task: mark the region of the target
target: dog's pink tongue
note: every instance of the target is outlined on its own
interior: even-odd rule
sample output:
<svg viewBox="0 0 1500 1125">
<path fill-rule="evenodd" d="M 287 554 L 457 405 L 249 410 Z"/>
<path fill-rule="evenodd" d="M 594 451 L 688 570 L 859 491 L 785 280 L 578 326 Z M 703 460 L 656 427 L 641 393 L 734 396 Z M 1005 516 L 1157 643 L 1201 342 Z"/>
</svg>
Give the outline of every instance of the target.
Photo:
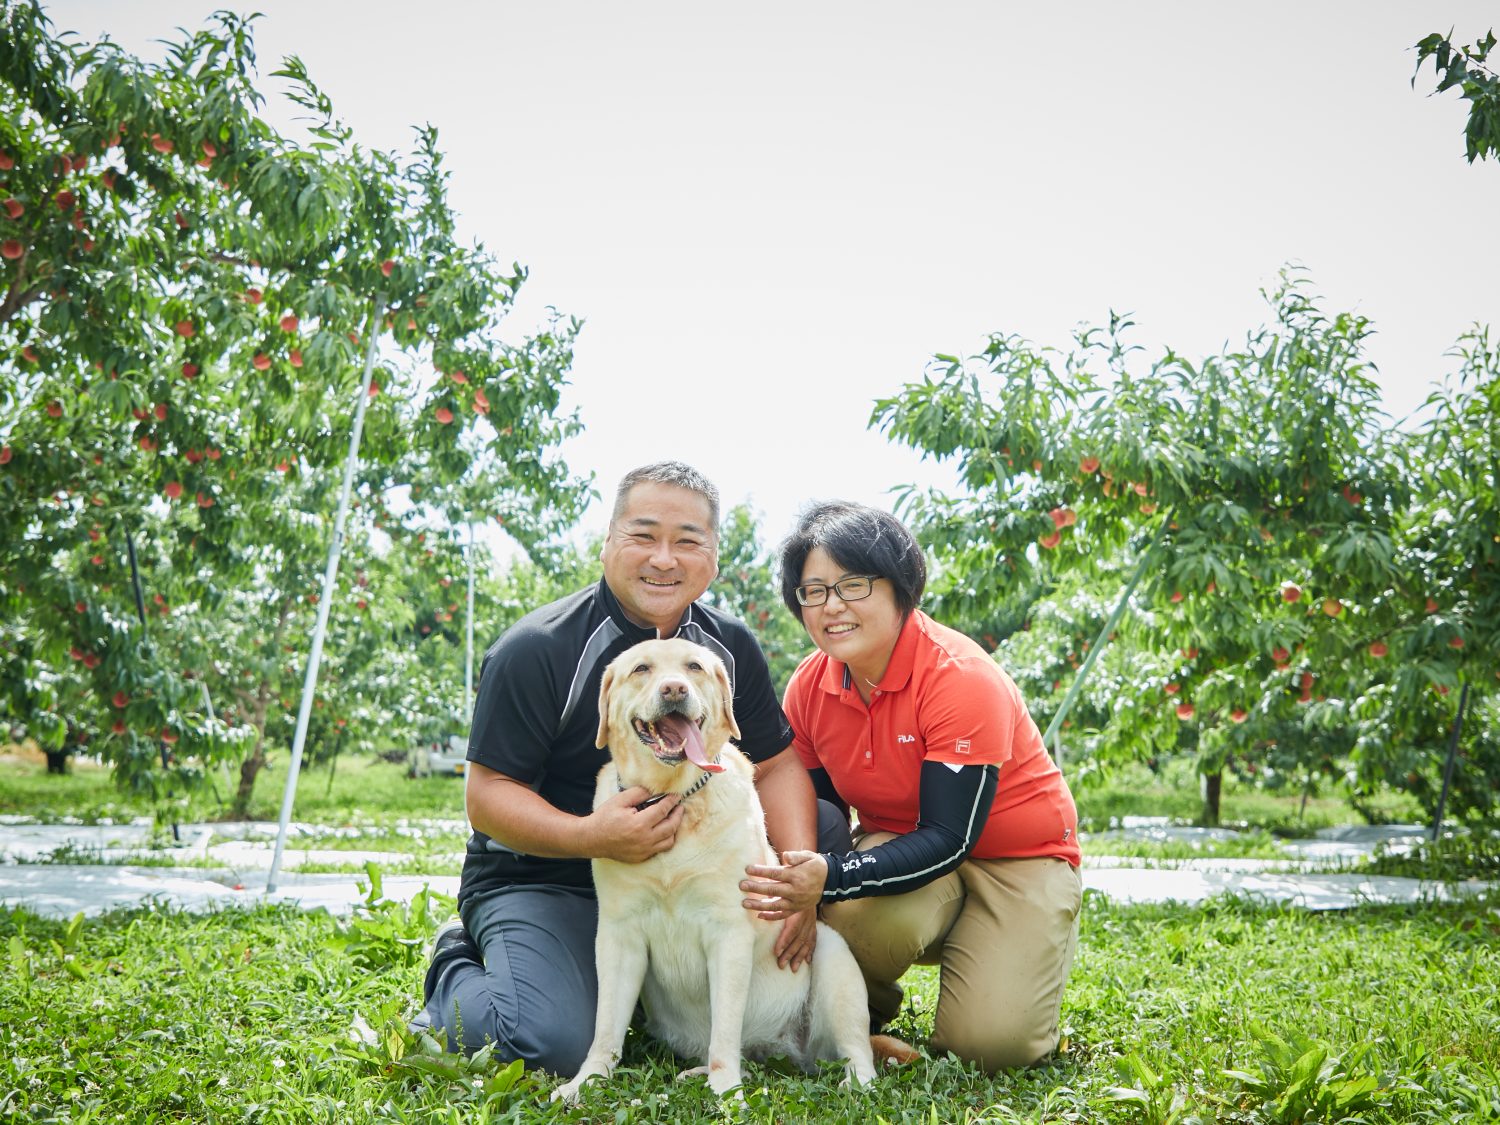
<svg viewBox="0 0 1500 1125">
<path fill-rule="evenodd" d="M 682 744 L 683 750 L 688 759 L 703 770 L 711 773 L 722 772 L 724 766 L 708 761 L 699 729 L 696 724 L 682 716 L 675 714 L 669 714 L 657 720 L 658 732 L 663 741 Z"/>
</svg>

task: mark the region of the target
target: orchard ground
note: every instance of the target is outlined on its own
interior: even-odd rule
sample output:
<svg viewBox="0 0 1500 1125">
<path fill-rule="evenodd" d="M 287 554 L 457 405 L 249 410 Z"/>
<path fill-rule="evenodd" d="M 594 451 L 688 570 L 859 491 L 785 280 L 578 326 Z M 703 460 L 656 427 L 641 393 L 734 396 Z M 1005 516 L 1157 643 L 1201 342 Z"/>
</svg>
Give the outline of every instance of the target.
<svg viewBox="0 0 1500 1125">
<path fill-rule="evenodd" d="M 716 1104 L 700 1083 L 671 1081 L 680 1064 L 634 1031 L 618 1079 L 569 1112 L 547 1102 L 553 1079 L 481 1058 L 460 1061 L 404 1030 L 419 989 L 426 939 L 450 913 L 463 838 L 459 781 L 446 777 L 407 779 L 401 766 L 364 758 L 305 773 L 299 788 L 298 824 L 280 902 L 262 896 L 268 824 L 212 821 L 212 801 L 179 802 L 184 845 L 141 803 L 115 791 L 105 770 L 79 761 L 68 777 L 47 777 L 38 758 L 13 753 L 0 760 L 0 837 L 8 841 L 0 875 L 99 885 L 128 851 L 132 878 L 213 889 L 188 910 L 185 895 L 66 921 L 67 910 L 23 893 L 0 921 L 12 968 L 0 990 L 0 1076 L 15 1120 L 212 1119 L 552 1121 L 614 1119 L 681 1121 L 739 1115 Z M 751 1069 L 745 1107 L 761 1120 L 924 1121 L 1009 1121 L 1332 1120 L 1358 1114 L 1364 1121 L 1500 1120 L 1500 1024 L 1491 999 L 1500 987 L 1500 846 L 1475 836 L 1423 847 L 1408 829 L 1385 827 L 1389 847 L 1353 846 L 1339 835 L 1365 835 L 1337 797 L 1270 794 L 1226 786 L 1223 816 L 1235 829 L 1195 830 L 1184 823 L 1199 805 L 1188 765 L 1121 770 L 1110 784 L 1079 793 L 1090 859 L 1080 956 L 1064 1002 L 1065 1050 L 1049 1065 L 987 1077 L 949 1058 L 926 1058 L 855 1095 L 838 1087 L 838 1072 L 803 1077 L 775 1064 Z M 1254 893 L 1253 879 L 1321 886 L 1342 878 L 1370 887 L 1423 884 L 1390 903 L 1366 892 L 1336 902 L 1304 894 L 1306 909 Z M 937 992 L 936 969 L 913 969 L 897 1032 L 925 1047 Z M 1174 903 L 1135 901 L 1122 887 L 1175 887 Z M 1395 803 L 1382 811 L 1397 820 L 1416 813 Z"/>
</svg>

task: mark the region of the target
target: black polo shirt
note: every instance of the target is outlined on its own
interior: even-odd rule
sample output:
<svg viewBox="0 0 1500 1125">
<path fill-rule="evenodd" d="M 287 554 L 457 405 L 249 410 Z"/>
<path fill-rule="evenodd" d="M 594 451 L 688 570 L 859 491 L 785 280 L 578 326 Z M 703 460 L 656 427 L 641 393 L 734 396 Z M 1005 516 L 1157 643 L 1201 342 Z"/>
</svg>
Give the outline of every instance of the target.
<svg viewBox="0 0 1500 1125">
<path fill-rule="evenodd" d="M 529 786 L 562 811 L 581 816 L 591 812 L 596 778 L 609 753 L 594 746 L 599 727 L 598 696 L 604 668 L 628 647 L 657 634 L 630 621 L 603 580 L 596 585 L 531 612 L 506 631 L 485 654 L 466 757 Z M 749 628 L 733 616 L 700 603 L 690 605 L 675 635 L 707 647 L 724 662 L 734 689 L 734 713 L 741 732 L 739 747 L 753 761 L 767 761 L 792 743 L 792 731 L 776 697 L 765 657 Z M 460 901 L 507 885 L 545 883 L 592 888 L 589 860 L 545 858 L 519 854 L 476 830 L 469 839 L 459 894 Z"/>
</svg>

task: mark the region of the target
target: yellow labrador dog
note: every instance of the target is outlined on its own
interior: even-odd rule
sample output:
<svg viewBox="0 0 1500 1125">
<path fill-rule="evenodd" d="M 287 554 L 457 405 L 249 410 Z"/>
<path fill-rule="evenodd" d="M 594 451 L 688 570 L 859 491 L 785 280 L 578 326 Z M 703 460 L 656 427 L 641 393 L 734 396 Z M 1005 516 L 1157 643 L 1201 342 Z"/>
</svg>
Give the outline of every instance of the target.
<svg viewBox="0 0 1500 1125">
<path fill-rule="evenodd" d="M 772 949 L 781 924 L 762 920 L 743 907 L 739 883 L 746 865 L 778 862 L 767 840 L 751 764 L 727 739 L 738 736 L 729 680 L 722 662 L 708 650 L 683 640 L 653 640 L 630 648 L 607 667 L 601 684 L 599 746 L 609 748 L 612 760 L 599 773 L 594 806 L 637 784 L 656 794 L 682 794 L 683 819 L 674 846 L 640 864 L 595 859 L 592 865 L 600 909 L 596 945 L 599 993 L 594 1040 L 578 1074 L 554 1093 L 554 1098 L 575 1100 L 584 1081 L 609 1074 L 617 1062 L 637 999 L 643 995 L 650 1032 L 682 1056 L 704 1060 L 678 1077 L 706 1073 L 710 1087 L 721 1096 L 741 1084 L 741 1055 L 757 1060 L 782 1054 L 809 1071 L 819 1059 L 847 1059 L 847 1075 L 861 1085 L 874 1077 L 865 985 L 853 955 L 837 933 L 819 923 L 815 958 L 800 972 L 779 969 Z"/>
</svg>

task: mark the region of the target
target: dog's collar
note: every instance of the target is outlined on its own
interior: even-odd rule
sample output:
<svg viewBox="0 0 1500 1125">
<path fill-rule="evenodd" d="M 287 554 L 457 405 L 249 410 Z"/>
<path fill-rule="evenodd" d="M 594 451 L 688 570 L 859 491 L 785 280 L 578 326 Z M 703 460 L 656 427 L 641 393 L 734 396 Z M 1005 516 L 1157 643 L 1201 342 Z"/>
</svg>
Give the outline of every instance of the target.
<svg viewBox="0 0 1500 1125">
<path fill-rule="evenodd" d="M 706 786 L 713 774 L 705 772 L 694 785 L 681 793 L 680 797 L 684 800 Z M 636 806 L 637 811 L 643 810 L 664 799 L 671 794 L 663 793 L 651 797 Z M 718 764 L 718 755 L 713 760 L 713 764 Z M 624 791 L 625 787 L 621 784 L 620 791 Z"/>
</svg>

